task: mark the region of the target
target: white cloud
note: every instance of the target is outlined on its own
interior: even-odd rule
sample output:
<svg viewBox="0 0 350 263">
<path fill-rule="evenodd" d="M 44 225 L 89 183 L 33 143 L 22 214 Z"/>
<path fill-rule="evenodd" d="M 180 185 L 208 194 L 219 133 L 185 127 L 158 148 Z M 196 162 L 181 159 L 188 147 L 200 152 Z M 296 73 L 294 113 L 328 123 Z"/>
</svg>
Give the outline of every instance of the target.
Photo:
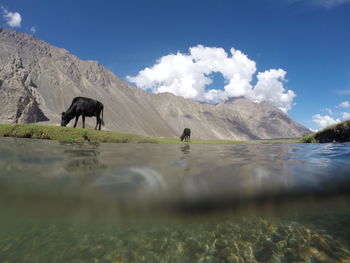
<svg viewBox="0 0 350 263">
<path fill-rule="evenodd" d="M 21 24 L 22 18 L 20 14 L 21 13 L 15 12 L 11 12 L 6 9 L 2 5 L 1 8 L 3 12 L 3 17 L 5 20 L 7 25 L 11 27 L 21 27 Z"/>
<path fill-rule="evenodd" d="M 317 114 L 312 117 L 312 121 L 316 124 L 317 124 L 319 129 L 321 129 L 325 128 L 330 125 L 340 122 L 340 119 L 334 119 L 331 117 L 327 115 L 321 116 L 323 115 Z"/>
<path fill-rule="evenodd" d="M 35 26 L 33 26 L 30 28 L 30 32 L 33 34 L 35 34 L 37 30 Z"/>
<path fill-rule="evenodd" d="M 286 72 L 281 69 L 271 69 L 257 74 L 258 81 L 255 86 L 252 83 L 253 77 L 256 72 L 256 63 L 248 58 L 245 54 L 238 50 L 232 48 L 229 55 L 223 48 L 211 47 L 207 47 L 199 45 L 189 49 L 189 54 L 183 54 L 179 52 L 176 54 L 171 54 L 161 57 L 152 67 L 147 67 L 139 72 L 136 76 L 127 76 L 128 81 L 135 83 L 138 87 L 156 93 L 166 92 L 200 101 L 213 102 L 219 102 L 232 97 L 244 96 L 255 101 L 261 101 L 266 100 L 271 102 L 285 112 L 289 110 L 293 104 L 293 100 L 296 95 L 293 91 L 285 89 L 284 85 Z M 221 89 L 208 89 L 208 85 L 212 84 L 213 80 L 210 74 L 219 73 L 223 76 L 226 85 Z"/>
<path fill-rule="evenodd" d="M 264 72 L 259 72 L 257 76 L 258 81 L 251 94 L 250 97 L 258 101 L 269 101 L 282 110 L 286 112 L 291 108 L 294 97 L 295 98 L 296 94 L 291 90 L 286 91 L 283 84 L 286 80 L 285 79 L 286 71 L 280 69 L 276 70 L 272 69 Z"/>
<path fill-rule="evenodd" d="M 334 7 L 349 3 L 350 3 L 350 0 L 288 0 L 288 2 L 293 3 L 298 3 L 311 4 L 311 5 L 320 7 L 329 9 Z"/>
<path fill-rule="evenodd" d="M 346 108 L 350 107 L 350 102 L 349 101 L 345 101 L 341 103 L 337 106 L 342 108 Z"/>
<path fill-rule="evenodd" d="M 342 120 L 350 120 L 350 112 L 343 112 L 341 113 L 342 117 Z"/>
</svg>

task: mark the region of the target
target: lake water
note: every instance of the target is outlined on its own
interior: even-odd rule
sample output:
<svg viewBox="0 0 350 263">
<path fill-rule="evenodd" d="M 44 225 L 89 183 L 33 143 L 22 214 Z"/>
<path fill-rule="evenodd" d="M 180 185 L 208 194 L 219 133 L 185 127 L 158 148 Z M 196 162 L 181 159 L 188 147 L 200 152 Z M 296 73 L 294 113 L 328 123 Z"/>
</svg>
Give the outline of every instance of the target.
<svg viewBox="0 0 350 263">
<path fill-rule="evenodd" d="M 237 145 L 194 145 L 190 144 L 168 145 L 146 144 L 77 144 L 28 139 L 0 138 L 0 262 L 12 263 L 91 262 L 117 263 L 126 262 L 227 263 L 278 263 L 313 263 L 350 262 L 350 144 L 271 144 Z"/>
</svg>

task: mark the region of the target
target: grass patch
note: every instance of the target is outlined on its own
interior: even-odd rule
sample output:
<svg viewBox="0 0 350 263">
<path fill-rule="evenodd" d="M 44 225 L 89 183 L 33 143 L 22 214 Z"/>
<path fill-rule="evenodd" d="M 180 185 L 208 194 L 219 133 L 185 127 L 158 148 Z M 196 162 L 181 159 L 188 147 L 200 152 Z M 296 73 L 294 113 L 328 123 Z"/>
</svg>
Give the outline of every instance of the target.
<svg viewBox="0 0 350 263">
<path fill-rule="evenodd" d="M 107 131 L 98 131 L 91 129 L 86 129 L 66 127 L 54 126 L 49 126 L 29 124 L 2 124 L 0 127 L 0 136 L 9 137 L 31 138 L 38 139 L 45 139 L 61 141 L 78 142 L 88 142 L 111 143 L 127 143 L 131 142 L 140 143 L 156 143 L 157 141 L 153 138 L 134 134 L 122 133 Z"/>
<path fill-rule="evenodd" d="M 184 143 L 178 138 L 160 138 L 150 137 L 134 134 L 124 133 L 109 131 L 98 131 L 91 129 L 86 129 L 55 126 L 49 126 L 30 124 L 0 124 L 0 136 L 9 137 L 43 139 L 72 142 L 83 142 L 106 143 L 151 143 L 174 144 Z M 297 138 L 290 139 L 282 139 L 260 140 L 244 141 L 222 140 L 191 140 L 191 144 L 253 144 L 276 143 L 297 143 L 301 141 Z"/>
<path fill-rule="evenodd" d="M 312 133 L 310 134 L 309 134 L 305 136 L 302 139 L 301 137 L 301 142 L 304 143 L 318 143 L 318 142 L 315 137 L 316 133 Z"/>
</svg>

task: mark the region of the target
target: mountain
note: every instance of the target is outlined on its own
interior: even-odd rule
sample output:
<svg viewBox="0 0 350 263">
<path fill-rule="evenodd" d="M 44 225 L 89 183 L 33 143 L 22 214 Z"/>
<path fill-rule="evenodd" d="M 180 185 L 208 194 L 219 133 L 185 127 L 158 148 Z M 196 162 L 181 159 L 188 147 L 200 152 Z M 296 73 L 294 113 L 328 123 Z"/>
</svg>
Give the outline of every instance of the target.
<svg viewBox="0 0 350 263">
<path fill-rule="evenodd" d="M 192 138 L 201 139 L 228 139 L 239 140 L 296 137 L 302 136 L 310 131 L 294 121 L 281 111 L 268 102 L 256 103 L 244 98 L 237 98 L 215 105 L 196 102 L 169 93 L 153 94 L 137 88 L 123 81 L 97 62 L 81 60 L 64 49 L 55 47 L 38 39 L 34 36 L 7 29 L 0 28 L 0 123 L 20 123 L 43 122 L 49 124 L 60 124 L 60 113 L 68 108 L 73 98 L 77 96 L 85 96 L 100 100 L 104 105 L 104 118 L 106 125 L 103 129 L 161 137 L 178 137 L 186 126 L 192 129 Z M 87 127 L 94 127 L 95 118 L 88 118 Z"/>
</svg>

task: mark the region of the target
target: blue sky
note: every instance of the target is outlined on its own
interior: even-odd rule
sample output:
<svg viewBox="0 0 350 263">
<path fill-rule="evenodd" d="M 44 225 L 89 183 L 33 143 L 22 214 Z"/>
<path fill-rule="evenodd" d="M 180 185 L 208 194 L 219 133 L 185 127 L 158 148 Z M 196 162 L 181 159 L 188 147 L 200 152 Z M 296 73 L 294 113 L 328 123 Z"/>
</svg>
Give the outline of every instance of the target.
<svg viewBox="0 0 350 263">
<path fill-rule="evenodd" d="M 125 81 L 132 81 L 133 85 L 156 92 L 168 91 L 194 99 L 214 102 L 232 96 L 244 95 L 256 101 L 269 100 L 285 111 L 295 120 L 312 129 L 318 129 L 335 121 L 350 119 L 350 80 L 350 0 L 201 0 L 118 1 L 72 0 L 51 1 L 37 0 L 22 1 L 16 0 L 0 0 L 1 26 L 32 34 L 53 45 L 65 48 L 82 59 L 97 60 Z"/>
</svg>

